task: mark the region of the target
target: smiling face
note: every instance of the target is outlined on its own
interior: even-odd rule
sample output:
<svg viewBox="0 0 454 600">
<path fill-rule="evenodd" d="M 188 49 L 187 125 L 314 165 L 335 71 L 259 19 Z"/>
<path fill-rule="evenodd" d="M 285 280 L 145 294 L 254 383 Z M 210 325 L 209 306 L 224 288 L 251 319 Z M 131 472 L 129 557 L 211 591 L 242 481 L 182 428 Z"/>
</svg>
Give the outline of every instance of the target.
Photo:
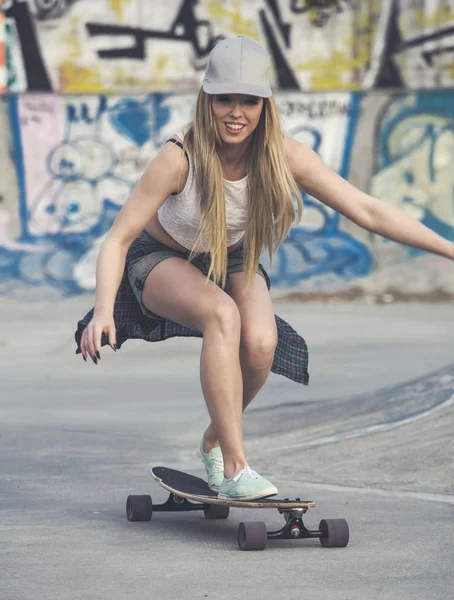
<svg viewBox="0 0 454 600">
<path fill-rule="evenodd" d="M 222 140 L 226 144 L 239 144 L 247 139 L 253 132 L 256 128 L 259 122 L 263 106 L 263 98 L 248 95 L 236 94 L 228 94 L 224 95 L 213 95 L 212 102 L 212 109 L 218 131 Z"/>
</svg>

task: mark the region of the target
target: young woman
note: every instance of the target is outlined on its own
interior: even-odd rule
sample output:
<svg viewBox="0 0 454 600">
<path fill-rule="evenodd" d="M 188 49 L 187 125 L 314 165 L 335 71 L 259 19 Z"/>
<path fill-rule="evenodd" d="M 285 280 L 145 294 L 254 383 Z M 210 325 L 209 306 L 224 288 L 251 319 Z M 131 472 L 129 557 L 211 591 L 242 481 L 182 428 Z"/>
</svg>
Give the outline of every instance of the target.
<svg viewBox="0 0 454 600">
<path fill-rule="evenodd" d="M 399 242 L 454 259 L 454 245 L 402 212 L 362 192 L 327 168 L 312 149 L 281 133 L 279 116 L 268 81 L 268 58 L 260 44 L 241 36 L 221 41 L 210 54 L 203 84 L 198 96 L 194 119 L 186 131 L 172 137 L 149 165 L 123 207 L 101 247 L 98 260 L 95 307 L 79 322 L 76 334 L 77 350 L 97 363 L 102 345 L 109 344 L 115 351 L 128 337 L 156 341 L 179 335 L 202 336 L 201 384 L 211 421 L 201 440 L 199 452 L 206 469 L 209 485 L 224 498 L 252 499 L 277 494 L 277 488 L 248 466 L 242 444 L 242 413 L 267 380 L 270 369 L 307 385 L 307 348 L 303 339 L 286 323 L 273 314 L 268 277 L 258 261 L 264 250 L 273 253 L 302 214 L 300 187 L 363 228 Z"/>
</svg>

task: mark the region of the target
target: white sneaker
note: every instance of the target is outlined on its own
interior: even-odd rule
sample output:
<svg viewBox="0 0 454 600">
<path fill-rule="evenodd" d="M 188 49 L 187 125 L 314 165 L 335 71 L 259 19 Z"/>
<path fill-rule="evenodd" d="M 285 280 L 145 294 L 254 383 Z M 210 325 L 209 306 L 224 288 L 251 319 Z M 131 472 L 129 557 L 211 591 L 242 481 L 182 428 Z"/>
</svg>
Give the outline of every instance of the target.
<svg viewBox="0 0 454 600">
<path fill-rule="evenodd" d="M 224 479 L 224 465 L 222 453 L 220 447 L 215 447 L 207 453 L 203 453 L 203 438 L 198 449 L 198 454 L 202 460 L 206 469 L 208 485 L 211 490 L 218 492 Z"/>
<path fill-rule="evenodd" d="M 260 476 L 258 473 L 247 466 L 232 477 L 228 479 L 224 478 L 219 490 L 218 498 L 230 500 L 251 500 L 268 497 L 278 493 L 277 488 L 269 481 Z"/>
</svg>

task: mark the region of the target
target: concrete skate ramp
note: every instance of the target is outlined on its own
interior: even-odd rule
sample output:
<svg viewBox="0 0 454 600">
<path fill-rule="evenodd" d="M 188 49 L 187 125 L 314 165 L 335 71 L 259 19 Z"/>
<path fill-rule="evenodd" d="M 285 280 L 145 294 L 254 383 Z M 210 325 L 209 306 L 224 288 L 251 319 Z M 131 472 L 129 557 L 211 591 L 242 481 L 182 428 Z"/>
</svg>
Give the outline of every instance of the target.
<svg viewBox="0 0 454 600">
<path fill-rule="evenodd" d="M 351 399 L 305 403 L 288 403 L 274 408 L 252 409 L 249 417 L 253 417 L 254 426 L 248 429 L 264 429 L 263 419 L 273 419 L 273 412 L 278 411 L 280 431 L 268 437 L 267 462 L 290 473 L 289 465 L 298 464 L 308 480 L 323 483 L 324 474 L 330 473 L 329 480 L 333 484 L 333 475 L 338 485 L 381 486 L 394 489 L 429 493 L 452 494 L 454 490 L 454 479 L 450 465 L 454 449 L 453 437 L 454 423 L 454 365 L 449 365 L 430 374 L 400 385 L 385 388 L 370 394 L 358 395 Z"/>
<path fill-rule="evenodd" d="M 301 427 L 308 429 L 315 427 L 329 428 L 334 424 L 335 429 L 328 435 L 292 445 L 287 445 L 286 448 L 309 448 L 372 434 L 403 426 L 428 417 L 442 409 L 446 409 L 454 403 L 454 365 L 450 365 L 433 373 L 400 385 L 386 388 L 367 395 L 360 395 L 343 402 L 337 401 L 331 404 L 324 402 L 292 402 L 274 407 L 250 409 L 257 421 L 264 416 L 269 419 L 269 414 L 278 409 L 281 418 L 288 412 L 289 419 L 281 423 L 287 434 L 290 428 Z"/>
</svg>

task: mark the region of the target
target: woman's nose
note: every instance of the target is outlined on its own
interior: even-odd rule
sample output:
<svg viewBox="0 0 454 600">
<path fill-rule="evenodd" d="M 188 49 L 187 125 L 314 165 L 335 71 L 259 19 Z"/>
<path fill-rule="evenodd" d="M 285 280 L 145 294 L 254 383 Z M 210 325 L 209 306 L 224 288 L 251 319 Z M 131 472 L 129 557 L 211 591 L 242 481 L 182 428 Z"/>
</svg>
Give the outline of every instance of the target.
<svg viewBox="0 0 454 600">
<path fill-rule="evenodd" d="M 241 108 L 239 104 L 235 104 L 232 108 L 230 112 L 230 116 L 233 118 L 240 118 L 241 114 Z"/>
</svg>

